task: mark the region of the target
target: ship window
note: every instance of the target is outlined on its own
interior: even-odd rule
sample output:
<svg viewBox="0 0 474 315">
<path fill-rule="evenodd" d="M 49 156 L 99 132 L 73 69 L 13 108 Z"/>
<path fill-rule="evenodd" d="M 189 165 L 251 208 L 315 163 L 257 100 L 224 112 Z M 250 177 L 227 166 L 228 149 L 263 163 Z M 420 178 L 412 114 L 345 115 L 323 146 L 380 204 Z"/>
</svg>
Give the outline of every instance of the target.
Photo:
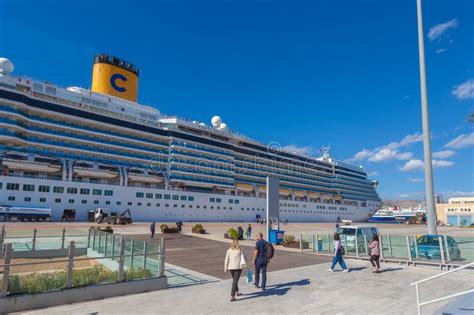
<svg viewBox="0 0 474 315">
<path fill-rule="evenodd" d="M 160 207 L 160 203 L 156 203 L 156 207 Z"/>
<path fill-rule="evenodd" d="M 81 203 L 83 204 L 87 204 L 87 200 L 82 200 Z"/>
<path fill-rule="evenodd" d="M 189 204 L 189 208 L 192 208 L 194 206 L 190 205 Z"/>
<path fill-rule="evenodd" d="M 186 196 L 180 196 L 180 200 L 182 201 L 186 201 L 187 197 L 186 199 Z"/>
<path fill-rule="evenodd" d="M 200 207 L 200 205 L 198 205 L 195 207 L 199 209 Z"/>
<path fill-rule="evenodd" d="M 137 206 L 142 206 L 142 204 L 143 203 L 139 202 L 138 201 Z"/>
<path fill-rule="evenodd" d="M 229 199 L 228 201 L 231 205 L 233 203 L 233 199 Z"/>
<path fill-rule="evenodd" d="M 56 203 L 60 203 L 61 201 L 61 199 L 60 198 L 56 198 L 55 201 Z"/>
<path fill-rule="evenodd" d="M 144 193 L 142 192 L 137 192 L 136 194 L 136 198 L 143 198 L 144 197 Z"/>
<path fill-rule="evenodd" d="M 165 194 L 164 197 L 164 199 L 169 200 L 170 199 L 170 195 L 169 194 Z"/>
<path fill-rule="evenodd" d="M 92 190 L 93 195 L 101 195 L 102 194 L 102 190 L 100 189 L 93 189 L 93 192 Z"/>
<path fill-rule="evenodd" d="M 35 189 L 35 185 L 29 184 L 24 184 L 23 187 L 23 191 L 34 191 Z"/>
<path fill-rule="evenodd" d="M 99 204 L 99 200 L 94 200 L 94 204 Z"/>
<path fill-rule="evenodd" d="M 165 208 L 166 206 L 168 209 L 169 205 L 170 204 L 165 204 Z"/>
<path fill-rule="evenodd" d="M 67 201 L 71 204 L 74 203 L 74 199 L 70 199 Z"/>
<path fill-rule="evenodd" d="M 151 207 L 151 203 L 147 203 L 147 206 L 150 207 Z"/>
<path fill-rule="evenodd" d="M 113 191 L 111 190 L 105 190 L 104 193 L 105 196 L 113 196 Z"/>
<path fill-rule="evenodd" d="M 15 197 L 13 196 L 9 196 L 8 199 L 8 201 L 14 201 L 15 199 Z"/>
<path fill-rule="evenodd" d="M 213 205 L 212 207 L 211 205 L 210 209 L 214 209 Z"/>
<path fill-rule="evenodd" d="M 25 197 L 24 200 L 26 202 L 30 202 L 31 200 L 31 198 L 29 197 Z"/>
<path fill-rule="evenodd" d="M 44 203 L 45 201 L 46 203 L 46 198 L 40 198 L 39 201 Z"/>
<path fill-rule="evenodd" d="M 128 207 L 129 206 L 132 206 L 132 202 L 127 202 Z"/>
<path fill-rule="evenodd" d="M 188 196 L 188 201 L 194 201 L 194 196 Z"/>
<path fill-rule="evenodd" d="M 64 191 L 64 187 L 56 186 L 53 187 L 53 192 L 56 193 L 63 193 Z"/>
<path fill-rule="evenodd" d="M 218 206 L 217 209 L 220 210 L 220 206 Z"/>
<path fill-rule="evenodd" d="M 111 202 L 110 201 L 106 201 L 105 203 L 106 205 L 110 205 Z"/>
<path fill-rule="evenodd" d="M 155 194 L 155 198 L 158 199 L 162 199 L 162 194 Z"/>
<path fill-rule="evenodd" d="M 176 208 L 177 206 L 177 204 L 172 205 Z"/>
<path fill-rule="evenodd" d="M 153 193 L 146 193 L 146 198 L 150 198 L 148 199 L 153 198 Z"/>
<path fill-rule="evenodd" d="M 215 198 L 210 198 L 210 202 L 215 202 Z"/>
<path fill-rule="evenodd" d="M 204 209 L 208 208 L 206 207 L 208 206 L 203 206 Z"/>
<path fill-rule="evenodd" d="M 121 205 L 121 201 L 117 201 L 116 204 L 117 205 Z"/>
<path fill-rule="evenodd" d="M 236 199 L 235 202 L 235 204 L 239 204 L 239 200 Z"/>
<path fill-rule="evenodd" d="M 175 200 L 179 200 L 179 196 L 177 195 L 173 195 L 172 199 Z"/>
<path fill-rule="evenodd" d="M 6 189 L 9 190 L 19 190 L 19 184 L 17 183 L 7 183 Z"/>
<path fill-rule="evenodd" d="M 89 195 L 90 193 L 90 189 L 85 188 L 81 188 L 80 190 L 80 194 L 85 195 Z"/>
<path fill-rule="evenodd" d="M 221 203 L 221 199 L 219 198 L 217 198 L 216 201 L 217 203 Z"/>
<path fill-rule="evenodd" d="M 183 208 L 186 206 L 183 204 L 180 206 Z"/>
<path fill-rule="evenodd" d="M 50 191 L 50 186 L 42 185 L 40 185 L 39 188 L 39 192 L 44 192 L 49 193 Z"/>
<path fill-rule="evenodd" d="M 77 194 L 77 188 L 72 187 L 68 187 L 67 189 L 67 193 L 70 194 Z"/>
</svg>

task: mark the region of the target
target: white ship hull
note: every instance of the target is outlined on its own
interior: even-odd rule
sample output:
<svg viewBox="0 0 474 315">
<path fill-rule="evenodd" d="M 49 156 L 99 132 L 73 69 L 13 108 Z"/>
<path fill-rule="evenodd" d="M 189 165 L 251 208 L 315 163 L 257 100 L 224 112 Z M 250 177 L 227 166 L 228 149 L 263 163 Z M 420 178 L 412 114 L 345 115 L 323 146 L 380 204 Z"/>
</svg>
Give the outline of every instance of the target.
<svg viewBox="0 0 474 315">
<path fill-rule="evenodd" d="M 76 208 L 76 221 L 87 221 L 87 210 L 103 207 L 109 208 L 113 211 L 131 210 L 134 221 L 173 221 L 177 220 L 188 221 L 254 221 L 257 214 L 265 217 L 265 209 L 266 199 L 262 198 L 172 190 L 158 189 L 128 186 L 123 186 L 52 180 L 6 176 L 0 176 L 0 202 L 14 206 L 35 206 L 50 207 L 52 211 L 52 217 L 55 222 L 60 220 L 64 209 Z M 323 203 L 288 200 L 280 200 L 280 219 L 287 219 L 291 222 L 334 222 L 338 219 L 364 222 L 381 206 L 377 203 L 369 204 L 365 207 Z M 113 196 L 81 195 L 80 188 L 90 189 L 113 190 Z M 23 184 L 36 185 L 48 185 L 51 189 L 47 193 L 22 191 Z M 7 183 L 19 183 L 19 190 L 6 190 Z M 53 186 L 65 187 L 63 193 L 53 193 Z M 171 195 L 169 200 L 155 198 L 156 194 Z M 77 188 L 77 194 L 67 193 L 67 188 Z M 210 202 L 211 198 L 219 198 L 222 202 Z M 137 193 L 144 193 L 144 198 L 138 198 Z M 154 198 L 146 198 L 147 193 L 152 193 Z M 182 196 L 186 196 L 186 201 L 181 200 Z M 177 196 L 178 200 L 173 200 L 173 196 Z M 191 196 L 193 201 L 187 200 Z M 40 198 L 44 198 L 42 203 Z"/>
</svg>

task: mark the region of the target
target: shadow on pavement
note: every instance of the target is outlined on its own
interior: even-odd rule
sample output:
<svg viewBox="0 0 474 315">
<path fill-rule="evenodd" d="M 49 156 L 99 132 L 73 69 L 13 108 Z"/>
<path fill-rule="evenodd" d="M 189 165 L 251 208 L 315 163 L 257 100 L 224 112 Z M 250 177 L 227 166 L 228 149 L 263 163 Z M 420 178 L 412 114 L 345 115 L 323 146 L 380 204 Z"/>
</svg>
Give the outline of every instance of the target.
<svg viewBox="0 0 474 315">
<path fill-rule="evenodd" d="M 402 268 L 389 268 L 385 269 L 381 269 L 380 272 L 381 273 L 396 271 L 399 271 L 404 269 Z"/>
<path fill-rule="evenodd" d="M 242 294 L 242 296 L 246 296 L 246 297 L 238 299 L 238 301 L 246 300 L 254 298 L 269 296 L 280 296 L 284 295 L 294 286 L 299 286 L 308 285 L 311 283 L 309 279 L 302 279 L 302 280 L 290 282 L 279 284 L 269 286 L 265 291 L 259 291 L 251 293 L 246 294 Z"/>
</svg>

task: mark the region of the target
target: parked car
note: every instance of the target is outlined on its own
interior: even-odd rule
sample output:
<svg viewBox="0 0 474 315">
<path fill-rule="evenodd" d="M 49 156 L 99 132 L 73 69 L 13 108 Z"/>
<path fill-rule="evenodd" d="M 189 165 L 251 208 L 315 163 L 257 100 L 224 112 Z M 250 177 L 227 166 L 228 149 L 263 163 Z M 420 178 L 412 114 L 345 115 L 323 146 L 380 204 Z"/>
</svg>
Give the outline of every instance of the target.
<svg viewBox="0 0 474 315">
<path fill-rule="evenodd" d="M 358 249 L 359 253 L 364 253 L 368 250 L 366 246 L 366 242 L 372 240 L 374 234 L 376 235 L 380 235 L 379 231 L 377 226 L 371 225 L 363 225 L 359 226 L 342 226 L 337 229 L 336 233 L 338 233 L 344 246 L 347 253 L 356 253 L 356 235 L 357 239 Z"/>
<path fill-rule="evenodd" d="M 453 260 L 461 260 L 461 255 L 460 250 L 456 242 L 452 237 L 443 235 L 423 235 L 417 238 L 416 243 L 418 251 L 418 257 L 420 258 L 441 260 L 439 237 L 443 237 L 443 246 L 445 253 L 445 258 L 447 258 L 446 251 L 447 253 L 446 245 L 445 236 L 447 241 L 450 259 Z M 411 254 L 414 259 L 416 256 L 416 250 L 413 244 L 411 247 Z"/>
</svg>

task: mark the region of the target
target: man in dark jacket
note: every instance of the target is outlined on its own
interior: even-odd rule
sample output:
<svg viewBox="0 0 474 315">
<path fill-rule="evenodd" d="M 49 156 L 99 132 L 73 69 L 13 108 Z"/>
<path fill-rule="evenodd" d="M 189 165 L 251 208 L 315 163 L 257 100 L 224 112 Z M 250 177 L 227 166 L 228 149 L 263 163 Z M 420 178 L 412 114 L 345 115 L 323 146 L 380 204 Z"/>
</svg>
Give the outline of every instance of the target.
<svg viewBox="0 0 474 315">
<path fill-rule="evenodd" d="M 153 239 L 154 239 L 155 231 L 155 221 L 153 221 L 150 225 L 150 231 L 151 235 L 150 238 Z"/>
</svg>

